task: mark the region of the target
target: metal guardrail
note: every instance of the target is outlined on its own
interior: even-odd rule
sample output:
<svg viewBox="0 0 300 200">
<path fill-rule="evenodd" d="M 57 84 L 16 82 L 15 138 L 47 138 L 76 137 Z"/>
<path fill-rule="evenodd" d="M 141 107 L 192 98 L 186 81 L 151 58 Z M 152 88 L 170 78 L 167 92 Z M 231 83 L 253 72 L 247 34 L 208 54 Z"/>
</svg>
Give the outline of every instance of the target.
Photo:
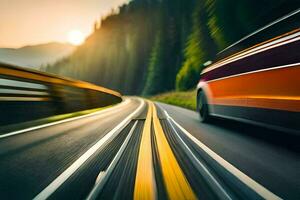
<svg viewBox="0 0 300 200">
<path fill-rule="evenodd" d="M 7 64 L 0 63 L 0 126 L 27 121 L 40 118 L 54 115 L 67 113 L 111 105 L 122 101 L 121 95 L 117 92 L 89 83 L 57 76 L 55 75 L 27 69 Z"/>
</svg>

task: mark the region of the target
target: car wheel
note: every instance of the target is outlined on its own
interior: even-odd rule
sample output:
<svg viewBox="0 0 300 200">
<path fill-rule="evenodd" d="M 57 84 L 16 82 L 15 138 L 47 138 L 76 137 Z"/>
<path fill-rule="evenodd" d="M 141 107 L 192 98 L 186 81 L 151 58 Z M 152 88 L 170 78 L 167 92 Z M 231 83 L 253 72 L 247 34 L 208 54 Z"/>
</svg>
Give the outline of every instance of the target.
<svg viewBox="0 0 300 200">
<path fill-rule="evenodd" d="M 197 107 L 201 123 L 202 122 L 209 122 L 211 118 L 209 112 L 209 107 L 208 105 L 206 96 L 203 91 L 201 91 L 198 93 L 197 106 Z"/>
</svg>

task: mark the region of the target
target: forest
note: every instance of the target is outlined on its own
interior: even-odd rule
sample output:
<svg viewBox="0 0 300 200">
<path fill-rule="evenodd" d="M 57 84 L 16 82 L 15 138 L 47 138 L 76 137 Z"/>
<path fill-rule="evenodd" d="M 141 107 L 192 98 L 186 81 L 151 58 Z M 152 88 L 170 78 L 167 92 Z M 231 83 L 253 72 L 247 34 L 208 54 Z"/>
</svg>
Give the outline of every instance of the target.
<svg viewBox="0 0 300 200">
<path fill-rule="evenodd" d="M 299 1 L 272 0 L 144 0 L 133 0 L 116 10 L 112 10 L 111 14 L 98 20 L 94 26 L 94 31 L 87 39 L 72 55 L 44 68 L 45 71 L 73 78 L 87 81 L 119 91 L 127 95 L 140 95 L 149 96 L 173 90 L 185 91 L 194 88 L 198 81 L 205 62 L 218 59 L 218 53 L 228 46 L 261 27 L 294 10 L 299 6 Z"/>
</svg>

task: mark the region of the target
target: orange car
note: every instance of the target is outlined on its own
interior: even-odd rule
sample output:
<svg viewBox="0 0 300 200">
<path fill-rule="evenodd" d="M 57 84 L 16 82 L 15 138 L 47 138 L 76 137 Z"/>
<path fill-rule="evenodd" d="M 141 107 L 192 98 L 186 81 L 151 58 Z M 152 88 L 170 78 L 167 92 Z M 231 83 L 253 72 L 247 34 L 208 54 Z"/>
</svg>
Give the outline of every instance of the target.
<svg viewBox="0 0 300 200">
<path fill-rule="evenodd" d="M 202 121 L 207 121 L 213 116 L 221 117 L 267 126 L 285 131 L 300 133 L 300 26 L 287 33 L 283 34 L 265 42 L 258 44 L 220 60 L 214 63 L 204 70 L 201 75 L 201 79 L 197 87 L 198 92 L 197 99 L 198 110 Z"/>
</svg>

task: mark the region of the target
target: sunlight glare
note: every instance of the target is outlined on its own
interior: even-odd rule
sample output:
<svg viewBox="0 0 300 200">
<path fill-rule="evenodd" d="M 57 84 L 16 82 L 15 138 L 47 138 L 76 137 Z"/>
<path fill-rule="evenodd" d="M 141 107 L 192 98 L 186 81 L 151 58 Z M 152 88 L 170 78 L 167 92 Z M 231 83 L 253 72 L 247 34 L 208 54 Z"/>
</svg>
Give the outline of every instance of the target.
<svg viewBox="0 0 300 200">
<path fill-rule="evenodd" d="M 83 32 L 81 32 L 78 30 L 72 30 L 74 31 L 70 31 L 68 34 L 68 42 L 72 44 L 77 46 L 83 43 L 84 41 L 84 37 L 82 33 Z"/>
</svg>

